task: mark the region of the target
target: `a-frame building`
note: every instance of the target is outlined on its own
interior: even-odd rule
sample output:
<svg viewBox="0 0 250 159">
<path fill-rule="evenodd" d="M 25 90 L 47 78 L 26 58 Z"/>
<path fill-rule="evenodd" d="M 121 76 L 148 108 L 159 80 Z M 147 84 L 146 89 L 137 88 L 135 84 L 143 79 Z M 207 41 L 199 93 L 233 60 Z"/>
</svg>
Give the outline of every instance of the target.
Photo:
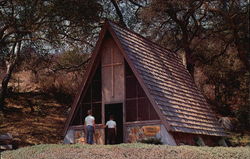
<svg viewBox="0 0 250 159">
<path fill-rule="evenodd" d="M 146 39 L 141 36 L 110 21 L 106 21 L 102 29 L 81 86 L 73 104 L 65 125 L 64 134 L 64 143 L 71 143 L 84 142 L 84 138 L 83 121 L 88 109 L 92 109 L 96 120 L 95 143 L 100 144 L 105 144 L 105 131 L 102 126 L 107 121 L 110 114 L 113 114 L 117 123 L 118 133 L 116 143 L 126 143 L 135 142 L 145 138 L 156 137 L 161 139 L 163 143 L 171 145 L 177 145 L 182 144 L 195 145 L 197 140 L 203 141 L 207 145 L 215 145 L 220 138 L 227 135 L 219 124 L 214 114 L 201 92 L 197 88 L 192 78 L 183 64 L 179 56 L 172 52 Z"/>
</svg>

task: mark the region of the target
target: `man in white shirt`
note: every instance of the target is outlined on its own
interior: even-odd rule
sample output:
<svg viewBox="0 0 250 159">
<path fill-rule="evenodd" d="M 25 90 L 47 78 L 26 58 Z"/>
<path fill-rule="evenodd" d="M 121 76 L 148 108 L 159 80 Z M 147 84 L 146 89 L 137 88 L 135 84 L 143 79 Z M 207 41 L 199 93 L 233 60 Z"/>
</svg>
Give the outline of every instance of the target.
<svg viewBox="0 0 250 159">
<path fill-rule="evenodd" d="M 107 137 L 107 144 L 115 144 L 116 130 L 116 121 L 115 123 L 113 115 L 110 115 L 110 119 L 108 122 L 107 120 L 106 127 L 108 127 L 108 131 L 106 132 L 108 132 Z"/>
<path fill-rule="evenodd" d="M 95 126 L 95 119 L 92 115 L 92 110 L 88 110 L 88 115 L 85 119 L 85 125 L 87 132 L 87 136 L 86 134 L 87 139 L 87 143 L 89 144 L 93 144 L 93 137 Z"/>
</svg>

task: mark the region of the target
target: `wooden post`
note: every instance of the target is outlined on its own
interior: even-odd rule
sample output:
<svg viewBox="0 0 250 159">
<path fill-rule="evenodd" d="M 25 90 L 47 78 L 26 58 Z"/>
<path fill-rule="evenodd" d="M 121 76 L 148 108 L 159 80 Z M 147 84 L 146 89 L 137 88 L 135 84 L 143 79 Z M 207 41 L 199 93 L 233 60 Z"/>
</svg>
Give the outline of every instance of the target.
<svg viewBox="0 0 250 159">
<path fill-rule="evenodd" d="M 113 66 L 114 62 L 114 52 L 112 47 L 111 49 L 111 62 L 112 66 L 111 67 L 112 71 L 111 69 L 112 73 L 112 97 L 114 97 L 114 64 Z"/>
</svg>

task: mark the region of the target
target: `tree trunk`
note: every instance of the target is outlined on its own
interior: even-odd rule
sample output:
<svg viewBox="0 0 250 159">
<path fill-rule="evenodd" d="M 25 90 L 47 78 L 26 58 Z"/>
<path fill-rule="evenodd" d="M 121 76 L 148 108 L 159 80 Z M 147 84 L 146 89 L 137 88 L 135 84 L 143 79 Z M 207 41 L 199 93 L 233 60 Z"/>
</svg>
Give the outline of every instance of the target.
<svg viewBox="0 0 250 159">
<path fill-rule="evenodd" d="M 240 40 L 238 39 L 236 39 L 235 42 L 238 53 L 238 56 L 239 58 L 242 62 L 247 70 L 250 71 L 250 57 L 248 53 L 249 53 L 249 46 L 247 42 L 247 44 L 244 42 L 240 42 Z"/>
<path fill-rule="evenodd" d="M 0 111 L 4 109 L 5 99 L 7 95 L 8 91 L 8 85 L 11 78 L 12 73 L 16 65 L 18 60 L 19 60 L 19 56 L 21 47 L 21 42 L 19 42 L 17 47 L 16 49 L 16 44 L 18 43 L 13 44 L 12 50 L 11 53 L 10 58 L 12 58 L 11 60 L 7 61 L 6 62 L 6 73 L 2 81 L 2 86 L 0 94 Z"/>
<path fill-rule="evenodd" d="M 8 91 L 7 92 L 8 88 L 8 84 L 11 78 L 11 76 L 15 66 L 15 62 L 13 63 L 9 63 L 5 64 L 7 65 L 7 68 L 6 73 L 2 81 L 2 86 L 0 94 L 0 110 L 3 110 L 4 106 L 5 102 L 4 104 L 4 101 L 7 95 Z"/>
<path fill-rule="evenodd" d="M 193 78 L 194 78 L 194 68 L 195 64 L 193 59 L 192 56 L 192 50 L 188 47 L 186 47 L 184 48 L 186 60 L 186 65 L 187 69 Z"/>
<path fill-rule="evenodd" d="M 192 53 L 190 48 L 184 48 L 183 54 L 182 51 L 180 54 L 179 52 L 181 59 L 182 57 L 182 62 L 185 67 L 193 78 L 194 78 L 194 68 L 195 64 L 193 59 L 192 58 L 191 52 Z"/>
<path fill-rule="evenodd" d="M 115 8 L 117 14 L 119 18 L 119 21 L 122 26 L 127 27 L 124 21 L 124 19 L 121 11 L 117 3 L 117 1 L 113 0 L 111 0 L 111 2 Z"/>
</svg>

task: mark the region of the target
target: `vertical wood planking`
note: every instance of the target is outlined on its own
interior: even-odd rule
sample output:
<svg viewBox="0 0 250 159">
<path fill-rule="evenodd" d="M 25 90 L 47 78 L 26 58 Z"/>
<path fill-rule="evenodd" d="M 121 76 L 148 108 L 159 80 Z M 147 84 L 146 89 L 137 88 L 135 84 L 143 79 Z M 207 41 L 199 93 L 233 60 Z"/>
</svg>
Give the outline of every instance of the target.
<svg viewBox="0 0 250 159">
<path fill-rule="evenodd" d="M 102 84 L 103 100 L 104 104 L 119 103 L 123 103 L 124 97 L 124 62 L 123 57 L 120 52 L 113 39 L 109 37 L 107 37 L 107 38 L 103 45 L 102 50 Z"/>
</svg>

